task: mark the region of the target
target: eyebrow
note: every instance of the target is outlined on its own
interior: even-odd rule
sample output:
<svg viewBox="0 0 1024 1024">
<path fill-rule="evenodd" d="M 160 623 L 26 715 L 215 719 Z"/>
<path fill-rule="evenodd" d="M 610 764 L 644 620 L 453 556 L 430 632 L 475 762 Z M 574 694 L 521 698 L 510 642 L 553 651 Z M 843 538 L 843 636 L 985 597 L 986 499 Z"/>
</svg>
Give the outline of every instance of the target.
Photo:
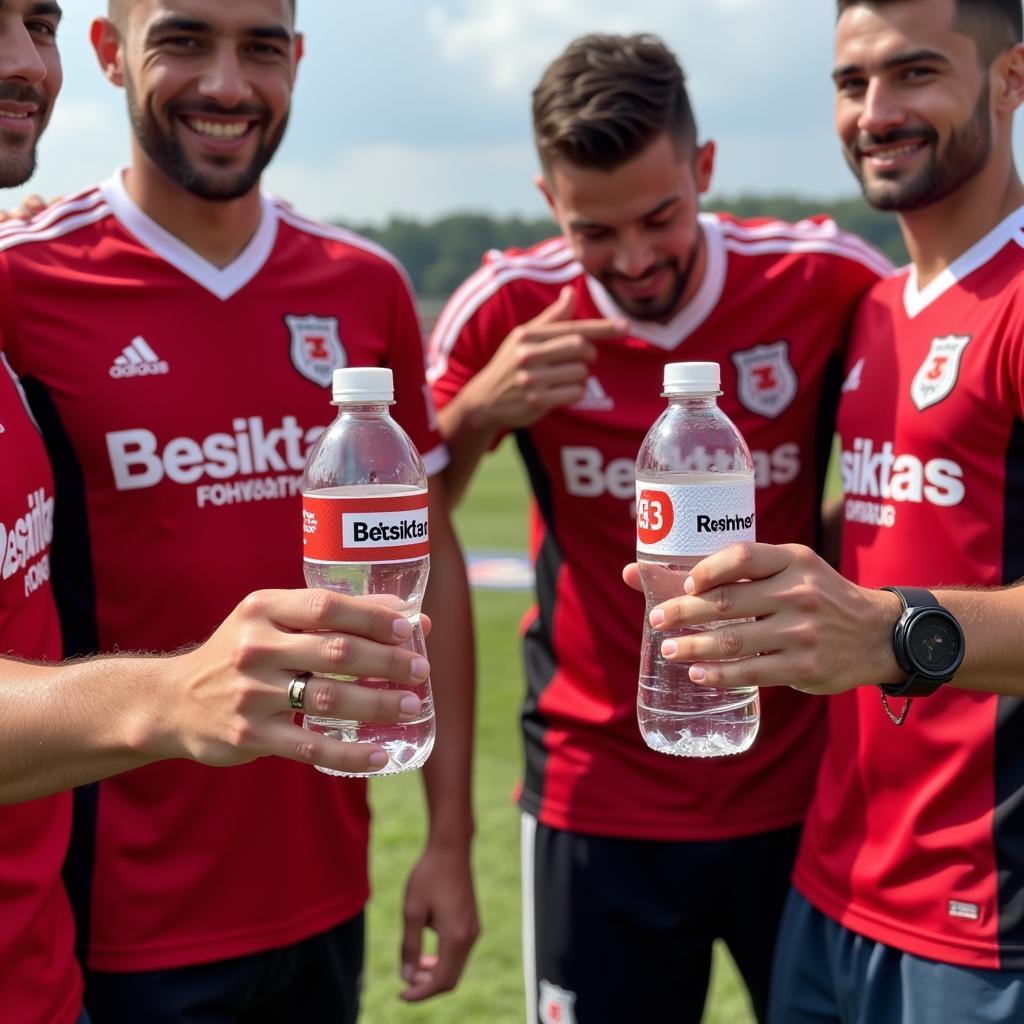
<svg viewBox="0 0 1024 1024">
<path fill-rule="evenodd" d="M 680 201 L 680 196 L 670 196 L 659 203 L 654 207 L 638 216 L 636 220 L 647 220 L 665 211 Z M 577 218 L 569 221 L 569 227 L 573 229 L 598 228 L 605 228 L 605 224 L 585 218 Z"/>
<path fill-rule="evenodd" d="M 59 19 L 63 18 L 63 12 L 59 4 L 53 0 L 38 0 L 33 4 L 29 13 L 32 15 L 52 15 Z M 7 0 L 0 0 L 0 11 L 8 6 Z"/>
<path fill-rule="evenodd" d="M 911 64 L 923 62 L 938 63 L 948 66 L 950 62 L 948 57 L 937 51 L 922 49 L 908 53 L 898 54 L 883 61 L 880 66 L 882 70 L 891 70 Z M 836 80 L 865 70 L 866 65 L 860 64 L 849 64 L 836 67 L 832 73 L 832 78 Z"/>
<path fill-rule="evenodd" d="M 149 42 L 157 36 L 170 32 L 181 32 L 187 34 L 212 34 L 215 28 L 208 22 L 198 19 L 192 19 L 179 16 L 169 15 L 152 23 L 147 30 L 146 41 Z M 241 30 L 240 35 L 245 38 L 253 38 L 278 41 L 288 44 L 294 43 L 294 35 L 282 26 L 252 26 Z"/>
</svg>

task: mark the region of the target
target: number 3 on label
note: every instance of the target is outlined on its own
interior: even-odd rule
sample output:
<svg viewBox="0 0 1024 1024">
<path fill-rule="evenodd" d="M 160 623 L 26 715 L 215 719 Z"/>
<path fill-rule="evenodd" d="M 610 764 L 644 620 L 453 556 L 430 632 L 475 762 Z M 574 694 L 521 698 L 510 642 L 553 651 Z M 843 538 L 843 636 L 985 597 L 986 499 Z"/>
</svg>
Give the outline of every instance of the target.
<svg viewBox="0 0 1024 1024">
<path fill-rule="evenodd" d="M 653 490 L 642 490 L 637 499 L 637 531 L 639 540 L 645 544 L 654 544 L 666 538 L 672 530 L 674 516 L 671 498 L 665 492 Z"/>
</svg>

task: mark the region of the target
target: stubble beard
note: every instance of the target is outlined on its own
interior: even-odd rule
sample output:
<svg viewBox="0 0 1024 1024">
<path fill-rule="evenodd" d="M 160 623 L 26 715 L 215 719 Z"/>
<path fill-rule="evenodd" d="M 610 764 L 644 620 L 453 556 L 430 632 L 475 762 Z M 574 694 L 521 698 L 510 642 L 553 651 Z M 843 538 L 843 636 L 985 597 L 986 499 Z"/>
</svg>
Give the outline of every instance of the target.
<svg viewBox="0 0 1024 1024">
<path fill-rule="evenodd" d="M 871 140 L 874 145 L 897 142 L 902 138 L 925 139 L 932 150 L 926 166 L 913 178 L 868 181 L 862 170 L 858 144 L 846 150 L 846 158 L 859 182 L 865 199 L 874 209 L 896 212 L 911 212 L 925 208 L 947 198 L 984 169 L 991 153 L 992 135 L 989 114 L 989 88 L 986 82 L 971 117 L 952 132 L 941 156 L 937 151 L 937 133 L 930 128 L 923 132 L 897 131 Z"/>
<path fill-rule="evenodd" d="M 173 131 L 162 130 L 149 110 L 139 105 L 137 92 L 131 79 L 127 77 L 125 85 L 129 115 L 133 133 L 143 151 L 160 171 L 175 184 L 190 194 L 204 200 L 223 202 L 234 200 L 246 195 L 258 184 L 263 172 L 274 156 L 285 134 L 288 120 L 287 114 L 270 136 L 261 137 L 254 156 L 247 167 L 232 174 L 210 174 L 197 167 L 190 161 L 182 143 Z M 207 112 L 230 113 L 210 105 Z M 232 158 L 225 155 L 222 162 L 227 168 Z M 174 124 L 173 112 L 169 110 L 169 120 Z"/>
</svg>

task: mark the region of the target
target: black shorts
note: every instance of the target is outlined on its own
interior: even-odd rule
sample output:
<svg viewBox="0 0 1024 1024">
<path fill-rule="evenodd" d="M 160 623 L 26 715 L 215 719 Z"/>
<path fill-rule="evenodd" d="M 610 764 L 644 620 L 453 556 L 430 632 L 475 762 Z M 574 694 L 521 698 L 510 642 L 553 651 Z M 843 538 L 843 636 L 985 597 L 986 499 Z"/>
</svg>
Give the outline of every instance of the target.
<svg viewBox="0 0 1024 1024">
<path fill-rule="evenodd" d="M 766 1019 L 770 975 L 777 930 L 799 841 L 800 827 L 722 841 L 654 841 L 585 835 L 548 828 L 528 814 L 522 817 L 523 935 L 528 1024 L 618 1024 L 633 1020 L 669 1020 L 676 1024 L 699 1024 L 706 998 L 714 940 L 724 939 L 747 985 L 758 1020 Z"/>
<path fill-rule="evenodd" d="M 93 1024 L 281 1024 L 295 1020 L 308 1024 L 354 1024 L 358 1013 L 364 953 L 364 917 L 362 913 L 330 930 L 292 945 L 238 958 L 199 965 L 157 971 L 125 973 L 87 972 L 85 1003 Z"/>
</svg>

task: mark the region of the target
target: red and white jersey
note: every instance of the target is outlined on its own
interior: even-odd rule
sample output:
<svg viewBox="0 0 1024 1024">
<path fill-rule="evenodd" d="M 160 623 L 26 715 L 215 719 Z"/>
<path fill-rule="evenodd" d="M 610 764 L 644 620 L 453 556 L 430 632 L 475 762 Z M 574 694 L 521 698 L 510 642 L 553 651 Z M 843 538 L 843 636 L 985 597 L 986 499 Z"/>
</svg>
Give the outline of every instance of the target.
<svg viewBox="0 0 1024 1024">
<path fill-rule="evenodd" d="M 396 415 L 423 455 L 429 473 L 442 469 L 448 456 L 433 424 L 419 324 L 407 283 L 388 254 L 350 233 L 311 222 L 276 200 L 263 198 L 261 227 L 232 265 L 217 270 L 148 218 L 130 199 L 118 174 L 112 181 L 54 206 L 20 231 L 0 235 L 0 327 L 45 435 L 57 479 L 58 509 L 53 552 L 57 595 L 67 652 L 177 648 L 206 638 L 244 595 L 256 589 L 303 586 L 300 479 L 307 449 L 334 417 L 328 386 L 334 366 L 387 364 L 395 373 Z M 327 929 L 359 912 L 368 896 L 366 853 L 369 815 L 362 782 L 337 780 L 295 763 L 267 759 L 223 771 L 183 762 L 156 764 L 99 784 L 93 849 L 76 853 L 92 860 L 87 917 L 91 967 L 114 972 L 160 969 L 227 958 L 288 944 Z"/>
<path fill-rule="evenodd" d="M 664 363 L 679 360 L 719 361 L 725 394 L 720 404 L 744 434 L 755 458 L 759 535 L 763 540 L 815 542 L 844 335 L 857 298 L 889 268 L 884 258 L 828 221 L 755 222 L 709 215 L 700 218 L 707 248 L 706 270 L 698 292 L 670 323 L 633 323 L 629 337 L 601 342 L 582 399 L 515 433 L 533 488 L 531 545 L 537 573 L 537 606 L 525 625 L 524 652 L 528 689 L 523 713 L 526 753 L 522 806 L 549 826 L 592 834 L 659 839 L 718 839 L 786 827 L 802 819 L 812 791 L 824 734 L 824 705 L 785 688 L 764 692 L 761 733 L 750 752 L 724 760 L 679 759 L 651 752 L 640 737 L 635 710 L 644 601 L 621 581 L 621 568 L 635 557 L 635 459 L 643 437 L 666 404 L 660 396 Z M 429 377 L 441 406 L 484 367 L 511 330 L 547 309 L 567 283 L 573 285 L 578 318 L 623 317 L 606 290 L 575 261 L 568 243 L 559 237 L 525 252 L 493 253 L 453 297 L 438 323 L 431 344 Z"/>
<path fill-rule="evenodd" d="M 82 981 L 74 955 L 74 923 L 61 877 L 71 824 L 71 799 L 69 793 L 21 804 L 0 807 L 0 1016 L 3 1020 L 69 1024 L 77 1019 L 81 1005 Z M 60 658 L 60 632 L 50 584 L 50 548 L 53 532 L 54 498 L 53 481 L 37 426 L 30 419 L 21 391 L 0 350 L 0 555 L 0 655 L 55 661 Z"/>
<path fill-rule="evenodd" d="M 852 334 L 839 418 L 845 500 L 842 571 L 863 586 L 1002 585 L 1024 578 L 1024 210 L 1020 208 L 925 287 L 918 289 L 913 269 L 875 287 L 861 305 Z M 842 924 L 877 941 L 932 959 L 983 968 L 1024 969 L 1024 701 L 944 687 L 932 696 L 915 700 L 905 726 L 896 729 L 883 712 L 876 687 L 863 687 L 830 701 L 830 737 L 794 880 L 809 901 Z"/>
</svg>

